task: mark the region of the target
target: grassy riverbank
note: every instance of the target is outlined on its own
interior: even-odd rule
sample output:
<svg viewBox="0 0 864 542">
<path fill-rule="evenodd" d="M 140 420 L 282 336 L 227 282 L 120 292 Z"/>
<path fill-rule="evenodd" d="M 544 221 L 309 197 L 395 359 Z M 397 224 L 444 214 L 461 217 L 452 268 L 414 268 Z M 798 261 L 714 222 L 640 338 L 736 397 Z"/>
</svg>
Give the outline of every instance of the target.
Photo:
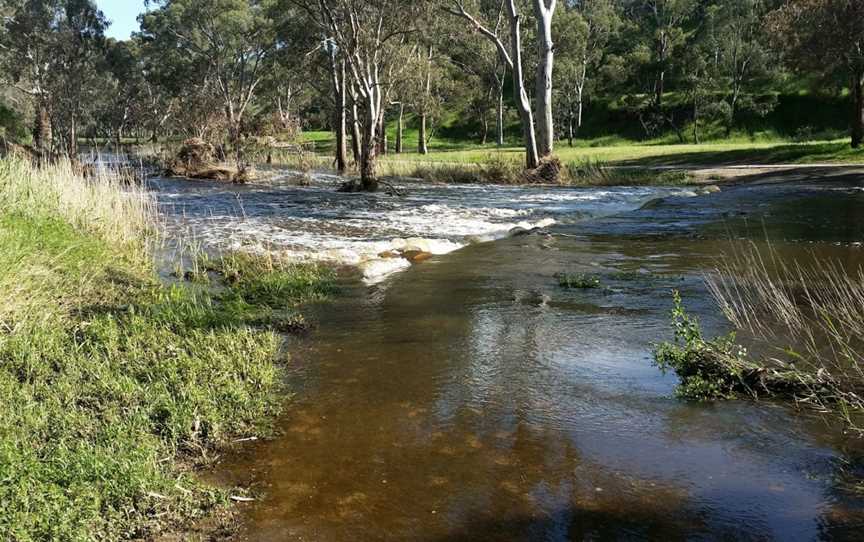
<svg viewBox="0 0 864 542">
<path fill-rule="evenodd" d="M 219 289 L 197 284 L 164 285 L 154 272 L 151 254 L 157 228 L 152 204 L 145 193 L 112 183 L 109 179 L 83 180 L 66 164 L 37 171 L 20 161 L 0 160 L 0 373 L 0 533 L 3 540 L 74 540 L 138 538 L 181 527 L 228 502 L 228 493 L 196 482 L 194 467 L 206 463 L 220 447 L 242 437 L 266 435 L 282 403 L 280 337 L 275 331 L 303 326 L 296 304 L 329 294 L 329 273 L 317 268 L 290 266 L 240 255 L 209 264 L 208 277 L 221 283 Z"/>
<path fill-rule="evenodd" d="M 686 170 L 748 165 L 830 164 L 864 164 L 864 149 L 852 149 L 847 139 L 831 139 L 799 142 L 773 135 L 762 137 L 737 136 L 702 144 L 675 144 L 663 139 L 652 141 L 635 141 L 619 138 L 604 137 L 577 141 L 572 148 L 560 141 L 554 152 L 562 164 L 561 184 L 594 186 L 600 185 L 669 184 L 685 184 L 693 181 Z M 379 159 L 379 172 L 385 176 L 405 176 L 446 183 L 522 183 L 524 152 L 516 141 L 509 141 L 502 148 L 492 144 L 481 145 L 463 140 L 435 139 L 429 145 L 430 153 L 423 155 L 416 152 L 416 141 L 411 140 L 412 132 L 408 131 L 405 147 L 406 152 L 395 154 L 392 149 L 392 135 L 390 141 L 391 150 Z M 304 140 L 315 145 L 317 157 L 314 163 L 319 167 L 331 166 L 332 136 L 329 132 L 308 132 L 303 134 Z M 663 174 L 657 173 L 656 168 L 669 169 Z M 305 163 L 309 166 L 313 162 L 306 156 Z M 288 162 L 293 163 L 297 159 L 289 157 Z"/>
</svg>

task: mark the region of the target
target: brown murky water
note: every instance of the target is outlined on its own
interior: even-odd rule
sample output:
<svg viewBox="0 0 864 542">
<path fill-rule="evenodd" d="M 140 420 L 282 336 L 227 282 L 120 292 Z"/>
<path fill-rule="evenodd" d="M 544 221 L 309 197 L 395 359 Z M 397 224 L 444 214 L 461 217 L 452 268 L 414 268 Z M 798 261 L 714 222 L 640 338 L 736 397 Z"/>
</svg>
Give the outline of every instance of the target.
<svg viewBox="0 0 864 542">
<path fill-rule="evenodd" d="M 861 469 L 861 443 L 818 416 L 770 403 L 733 402 L 708 405 L 687 404 L 672 398 L 675 375 L 661 375 L 651 364 L 651 343 L 669 337 L 670 289 L 680 288 L 690 311 L 697 313 L 710 333 L 726 330 L 699 277 L 729 246 L 728 235 L 774 239 L 786 257 L 834 257 L 851 266 L 864 264 L 864 194 L 855 182 L 817 190 L 794 186 L 742 188 L 703 198 L 671 200 L 649 209 L 476 246 L 436 258 L 371 288 L 348 283 L 343 300 L 315 309 L 320 328 L 309 341 L 298 341 L 290 371 L 291 398 L 277 440 L 248 446 L 225 462 L 222 474 L 228 483 L 251 484 L 262 497 L 244 508 L 243 540 L 551 540 L 614 539 L 835 540 L 864 538 L 864 502 L 842 490 L 837 479 L 842 470 Z M 565 271 L 601 273 L 612 291 L 560 289 L 554 274 Z M 614 271 L 641 271 L 642 277 L 613 277 Z"/>
</svg>

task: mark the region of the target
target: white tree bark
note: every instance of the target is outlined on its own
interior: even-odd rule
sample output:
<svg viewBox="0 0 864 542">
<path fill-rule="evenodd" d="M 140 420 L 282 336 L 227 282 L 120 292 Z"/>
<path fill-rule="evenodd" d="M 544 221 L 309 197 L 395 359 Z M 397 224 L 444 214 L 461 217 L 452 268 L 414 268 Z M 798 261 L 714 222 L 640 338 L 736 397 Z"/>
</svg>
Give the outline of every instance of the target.
<svg viewBox="0 0 864 542">
<path fill-rule="evenodd" d="M 499 36 L 487 28 L 465 9 L 464 4 L 459 0 L 454 0 L 455 9 L 447 9 L 449 13 L 466 19 L 474 26 L 475 30 L 488 39 L 495 45 L 501 57 L 510 69 L 512 74 L 517 105 L 523 130 L 523 136 L 526 155 L 526 168 L 535 169 L 539 164 L 538 150 L 531 102 L 525 86 L 524 72 L 522 58 L 521 23 L 521 16 L 516 5 L 516 0 L 506 0 L 511 39 L 509 52 Z"/>
<path fill-rule="evenodd" d="M 552 38 L 552 20 L 557 4 L 557 0 L 533 0 L 537 28 L 538 44 L 538 63 L 536 76 L 535 113 L 537 123 L 538 149 L 541 158 L 550 156 L 554 149 L 554 133 L 552 95 L 553 85 L 552 81 L 554 60 L 554 46 Z M 513 0 L 509 2 L 513 5 Z"/>
</svg>

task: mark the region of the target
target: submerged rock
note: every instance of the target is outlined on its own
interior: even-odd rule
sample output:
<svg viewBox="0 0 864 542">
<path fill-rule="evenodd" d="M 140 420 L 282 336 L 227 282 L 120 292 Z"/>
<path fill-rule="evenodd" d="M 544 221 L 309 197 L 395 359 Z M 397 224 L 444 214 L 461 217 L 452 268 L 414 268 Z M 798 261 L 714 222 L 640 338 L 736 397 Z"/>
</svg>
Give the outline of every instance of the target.
<svg viewBox="0 0 864 542">
<path fill-rule="evenodd" d="M 404 245 L 400 249 L 403 254 L 407 252 L 432 252 L 431 246 L 429 240 L 421 238 L 410 238 L 406 239 Z"/>
<path fill-rule="evenodd" d="M 699 193 L 707 195 L 708 194 L 717 193 L 721 192 L 721 190 L 719 186 L 715 185 L 709 185 L 704 187 L 699 190 Z"/>
<path fill-rule="evenodd" d="M 640 210 L 647 210 L 654 209 L 660 206 L 666 198 L 660 197 L 658 198 L 654 198 L 648 201 L 640 207 Z"/>
<path fill-rule="evenodd" d="M 413 263 L 418 263 L 426 260 L 434 256 L 430 252 L 418 250 L 407 250 L 402 252 L 402 256 L 409 261 Z"/>
<path fill-rule="evenodd" d="M 411 266 L 410 262 L 403 258 L 392 258 L 388 259 L 373 259 L 365 261 L 359 264 L 358 267 L 363 276 L 364 282 L 373 284 L 382 280 L 393 273 Z"/>
</svg>

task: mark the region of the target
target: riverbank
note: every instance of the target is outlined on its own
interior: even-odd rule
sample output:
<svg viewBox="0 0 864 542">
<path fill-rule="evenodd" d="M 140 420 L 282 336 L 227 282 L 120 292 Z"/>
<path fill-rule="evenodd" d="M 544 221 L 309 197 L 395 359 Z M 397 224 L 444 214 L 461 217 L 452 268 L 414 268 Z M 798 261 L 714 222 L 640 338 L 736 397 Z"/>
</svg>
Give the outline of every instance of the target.
<svg viewBox="0 0 864 542">
<path fill-rule="evenodd" d="M 122 186 L 108 177 L 86 180 L 74 174 L 68 163 L 37 170 L 20 161 L 6 158 L 0 162 L 0 395 L 3 399 L 0 420 L 0 538 L 18 540 L 151 538 L 227 508 L 233 493 L 199 482 L 195 469 L 210 464 L 223 447 L 239 439 L 271 435 L 273 420 L 284 404 L 283 372 L 287 357 L 281 349 L 281 334 L 306 328 L 298 304 L 327 297 L 332 291 L 330 273 L 320 267 L 282 264 L 276 260 L 237 255 L 203 262 L 186 280 L 167 284 L 156 274 L 152 254 L 159 227 L 152 198 L 139 188 Z"/>
<path fill-rule="evenodd" d="M 759 173 L 782 173 L 789 169 L 814 167 L 864 169 L 864 150 L 850 148 L 846 140 L 826 140 L 799 142 L 781 139 L 757 140 L 738 138 L 696 145 L 597 140 L 580 141 L 575 147 L 559 145 L 555 153 L 562 166 L 557 184 L 576 187 L 693 185 L 734 180 Z M 536 184 L 538 180 L 525 175 L 523 168 L 524 152 L 519 146 L 477 145 L 462 141 L 441 140 L 430 143 L 430 153 L 423 155 L 413 151 L 396 154 L 392 150 L 379 157 L 378 168 L 380 176 L 391 181 L 407 178 L 450 184 L 496 184 L 511 185 Z M 332 134 L 325 132 L 310 132 L 302 135 L 298 144 L 289 148 L 248 148 L 246 158 L 258 164 L 270 163 L 308 173 L 333 169 Z M 155 147 L 144 145 L 144 154 L 159 155 L 167 164 L 177 155 L 181 146 L 179 141 L 169 141 Z"/>
</svg>

